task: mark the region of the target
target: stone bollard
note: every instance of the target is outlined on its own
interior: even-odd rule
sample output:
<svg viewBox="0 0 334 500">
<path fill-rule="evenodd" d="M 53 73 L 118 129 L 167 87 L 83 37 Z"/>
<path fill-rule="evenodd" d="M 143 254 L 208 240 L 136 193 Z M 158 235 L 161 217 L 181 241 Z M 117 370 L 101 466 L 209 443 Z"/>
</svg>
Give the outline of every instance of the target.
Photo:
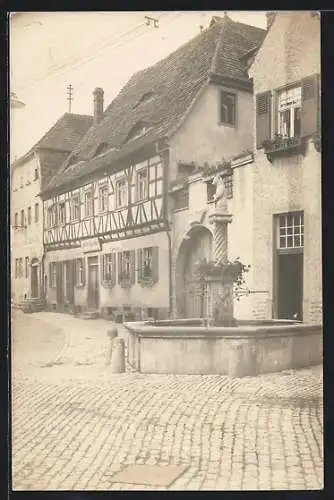
<svg viewBox="0 0 334 500">
<path fill-rule="evenodd" d="M 112 353 L 110 367 L 112 373 L 121 373 L 125 372 L 125 347 L 124 340 L 116 337 L 112 342 Z"/>
<path fill-rule="evenodd" d="M 118 331 L 116 327 L 112 327 L 107 331 L 108 339 L 108 344 L 106 356 L 106 365 L 110 365 L 111 359 L 112 358 L 113 342 L 113 341 L 116 337 L 117 339 Z"/>
</svg>

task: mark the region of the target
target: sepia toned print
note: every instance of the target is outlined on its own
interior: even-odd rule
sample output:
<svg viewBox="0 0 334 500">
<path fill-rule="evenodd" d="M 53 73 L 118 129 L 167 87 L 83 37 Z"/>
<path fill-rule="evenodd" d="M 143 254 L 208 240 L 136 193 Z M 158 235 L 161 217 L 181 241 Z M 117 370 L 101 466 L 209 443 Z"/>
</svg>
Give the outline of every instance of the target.
<svg viewBox="0 0 334 500">
<path fill-rule="evenodd" d="M 12 404 L 12 490 L 323 490 L 322 306 L 321 239 L 321 111 L 320 14 L 314 11 L 220 12 L 23 12 L 10 15 L 11 198 Z M 26 60 L 26 50 L 36 62 L 33 70 Z"/>
</svg>

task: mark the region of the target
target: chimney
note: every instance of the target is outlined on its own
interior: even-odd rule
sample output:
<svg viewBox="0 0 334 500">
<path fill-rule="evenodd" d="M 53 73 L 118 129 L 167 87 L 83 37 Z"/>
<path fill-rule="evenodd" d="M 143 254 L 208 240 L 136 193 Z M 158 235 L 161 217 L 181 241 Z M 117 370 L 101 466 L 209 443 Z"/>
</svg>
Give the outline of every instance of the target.
<svg viewBox="0 0 334 500">
<path fill-rule="evenodd" d="M 267 30 L 268 32 L 273 23 L 276 15 L 275 11 L 268 11 L 270 12 L 266 12 L 267 24 Z"/>
<path fill-rule="evenodd" d="M 94 101 L 94 124 L 98 124 L 102 119 L 104 108 L 104 92 L 102 88 L 95 88 L 94 93 L 93 91 Z"/>
</svg>

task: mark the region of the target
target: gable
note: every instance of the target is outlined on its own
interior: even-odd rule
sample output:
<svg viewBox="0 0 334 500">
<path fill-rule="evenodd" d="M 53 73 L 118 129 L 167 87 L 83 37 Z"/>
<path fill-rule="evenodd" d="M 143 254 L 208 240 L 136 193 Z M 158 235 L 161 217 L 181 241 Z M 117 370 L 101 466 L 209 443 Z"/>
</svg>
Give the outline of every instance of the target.
<svg viewBox="0 0 334 500">
<path fill-rule="evenodd" d="M 261 92 L 271 88 L 282 86 L 289 82 L 299 81 L 303 78 L 316 73 L 320 73 L 320 25 L 319 18 L 315 16 L 309 11 L 291 11 L 276 13 L 275 19 L 262 45 L 256 55 L 252 66 L 249 72 L 250 76 L 254 79 L 255 92 Z"/>
</svg>

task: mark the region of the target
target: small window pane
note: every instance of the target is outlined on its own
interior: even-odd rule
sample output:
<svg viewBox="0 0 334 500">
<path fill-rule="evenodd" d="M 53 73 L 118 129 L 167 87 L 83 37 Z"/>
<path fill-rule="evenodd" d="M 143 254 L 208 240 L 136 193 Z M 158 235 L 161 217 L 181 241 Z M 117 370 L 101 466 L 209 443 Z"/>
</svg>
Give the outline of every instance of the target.
<svg viewBox="0 0 334 500">
<path fill-rule="evenodd" d="M 296 247 L 300 247 L 301 245 L 301 241 L 300 236 L 295 236 L 294 239 L 294 245 L 292 246 Z"/>
<path fill-rule="evenodd" d="M 280 248 L 286 248 L 286 238 L 284 237 L 280 237 Z"/>
<path fill-rule="evenodd" d="M 287 239 L 287 246 L 288 248 L 292 248 L 293 246 L 293 238 L 292 236 L 288 236 Z"/>
</svg>

